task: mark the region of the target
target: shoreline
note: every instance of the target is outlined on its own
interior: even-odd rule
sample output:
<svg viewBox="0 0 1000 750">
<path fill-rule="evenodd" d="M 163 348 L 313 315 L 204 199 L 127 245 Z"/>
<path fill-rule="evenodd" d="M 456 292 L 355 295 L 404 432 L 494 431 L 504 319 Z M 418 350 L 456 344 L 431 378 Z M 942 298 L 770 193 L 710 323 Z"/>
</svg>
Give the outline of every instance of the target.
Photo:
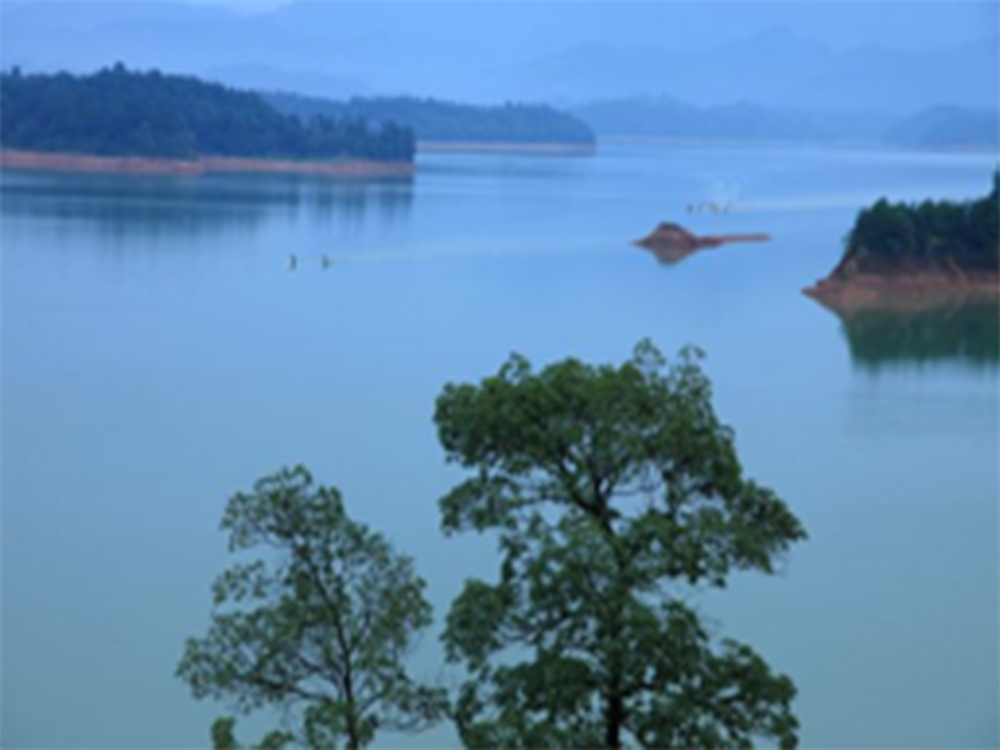
<svg viewBox="0 0 1000 750">
<path fill-rule="evenodd" d="M 485 154 L 508 154 L 570 156 L 593 156 L 597 151 L 597 144 L 557 143 L 529 143 L 473 141 L 417 141 L 417 152 L 431 154 L 474 153 Z"/>
<path fill-rule="evenodd" d="M 599 135 L 600 142 L 614 145 L 651 146 L 689 148 L 720 148 L 737 150 L 750 148 L 807 149 L 816 148 L 838 150 L 857 150 L 893 153 L 936 154 L 962 154 L 979 155 L 996 153 L 996 148 L 990 144 L 959 144 L 934 146 L 904 145 L 863 138 L 844 139 L 772 138 L 749 139 L 745 138 L 711 138 L 688 136 L 649 135 Z"/>
<path fill-rule="evenodd" d="M 802 290 L 804 294 L 826 307 L 848 313 L 871 308 L 885 308 L 901 310 L 919 310 L 955 301 L 994 300 L 1000 298 L 1000 272 L 968 272 L 925 270 L 894 273 L 859 273 L 845 279 L 827 278 Z"/>
<path fill-rule="evenodd" d="M 327 161 L 305 161 L 232 157 L 206 156 L 195 159 L 181 159 L 126 156 L 101 156 L 82 154 L 36 152 L 0 149 L 0 168 L 14 170 L 120 174 L 118 175 L 197 177 L 214 173 L 244 173 L 289 174 L 336 177 L 409 177 L 415 175 L 415 164 L 408 162 L 383 162 L 359 160 Z"/>
</svg>

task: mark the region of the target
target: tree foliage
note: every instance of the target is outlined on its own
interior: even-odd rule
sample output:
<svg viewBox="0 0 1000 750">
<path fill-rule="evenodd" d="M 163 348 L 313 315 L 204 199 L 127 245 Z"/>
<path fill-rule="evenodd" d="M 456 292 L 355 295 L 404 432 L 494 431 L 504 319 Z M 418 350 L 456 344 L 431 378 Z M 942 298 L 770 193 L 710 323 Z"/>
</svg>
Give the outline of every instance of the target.
<svg viewBox="0 0 1000 750">
<path fill-rule="evenodd" d="M 189 77 L 130 71 L 120 64 L 88 76 L 58 75 L 23 75 L 16 70 L 0 79 L 0 131 L 4 148 L 114 156 L 134 156 L 184 158 L 207 156 L 312 159 L 356 158 L 389 161 L 412 161 L 415 141 L 412 132 L 389 121 L 374 127 L 358 117 L 318 117 L 306 123 L 277 111 L 256 94 L 238 91 Z"/>
<path fill-rule="evenodd" d="M 526 360 L 515 355 L 497 374 L 478 385 L 448 385 L 438 400 L 435 419 L 447 457 L 473 473 L 440 501 L 446 532 L 491 531 L 498 535 L 502 561 L 497 581 L 470 580 L 452 606 L 444 637 L 448 658 L 465 666 L 468 676 L 453 710 L 461 738 L 468 747 L 619 747 L 631 743 L 646 747 L 747 747 L 759 736 L 789 747 L 796 743 L 797 722 L 790 708 L 796 689 L 789 678 L 775 674 L 750 647 L 728 639 L 717 645 L 686 596 L 700 587 L 724 587 L 733 571 L 774 572 L 777 558 L 805 534 L 797 519 L 772 491 L 744 477 L 731 430 L 720 423 L 713 410 L 710 384 L 690 349 L 670 368 L 652 345 L 644 341 L 623 366 L 592 366 L 570 359 L 535 372 Z"/>
<path fill-rule="evenodd" d="M 198 699 L 227 700 L 237 712 L 246 714 L 268 706 L 284 709 L 288 726 L 268 736 L 260 746 L 271 748 L 291 743 L 311 748 L 364 747 L 379 729 L 416 732 L 442 717 L 446 703 L 441 690 L 420 685 L 406 671 L 404 661 L 416 638 L 431 622 L 431 609 L 424 597 L 425 582 L 415 573 L 412 560 L 395 552 L 385 538 L 348 518 L 338 491 L 315 485 L 308 471 L 300 467 L 258 481 L 251 493 L 239 493 L 229 501 L 221 526 L 229 535 L 229 550 L 246 558 L 222 573 L 213 586 L 214 607 L 208 634 L 188 641 L 177 672 Z M 236 747 L 233 720 L 224 717 L 212 728 L 215 747 Z M 254 559 L 245 555 L 253 550 L 262 553 Z"/>
<path fill-rule="evenodd" d="M 321 116 L 337 118 L 358 118 L 375 122 L 398 122 L 413 130 L 418 138 L 425 141 L 535 144 L 558 143 L 593 145 L 596 138 L 588 126 L 575 116 L 544 105 L 517 104 L 509 103 L 497 106 L 478 106 L 412 97 L 358 97 L 342 102 L 282 93 L 264 94 L 266 100 L 281 111 L 299 117 L 305 122 Z"/>
<path fill-rule="evenodd" d="M 848 238 L 849 253 L 848 260 L 842 267 L 846 270 L 877 271 L 901 267 L 934 267 L 949 270 L 1000 271 L 1000 169 L 994 175 L 992 192 L 979 200 L 961 203 L 949 201 L 924 201 L 918 204 L 891 203 L 883 198 L 860 213 Z"/>
</svg>

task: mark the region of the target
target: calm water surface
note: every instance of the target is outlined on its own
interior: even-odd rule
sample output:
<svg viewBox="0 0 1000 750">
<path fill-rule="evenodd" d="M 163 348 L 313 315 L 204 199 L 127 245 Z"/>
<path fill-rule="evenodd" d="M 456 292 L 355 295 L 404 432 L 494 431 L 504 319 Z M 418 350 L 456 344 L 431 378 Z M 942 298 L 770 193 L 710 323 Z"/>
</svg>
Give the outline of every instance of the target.
<svg viewBox="0 0 1000 750">
<path fill-rule="evenodd" d="M 198 747 L 219 708 L 194 702 L 173 673 L 184 639 L 207 625 L 210 581 L 228 563 L 218 521 L 228 495 L 284 464 L 302 462 L 344 491 L 351 513 L 382 530 L 418 560 L 440 617 L 468 574 L 490 575 L 495 558 L 488 539 L 442 539 L 435 501 L 458 479 L 443 463 L 431 420 L 434 399 L 446 381 L 485 377 L 517 350 L 539 364 L 569 355 L 618 362 L 648 335 L 667 353 L 693 342 L 705 350 L 721 416 L 734 427 L 749 474 L 780 491 L 811 532 L 775 578 L 748 577 L 702 603 L 721 631 L 749 641 L 799 685 L 803 745 L 814 747 L 996 747 L 998 743 L 998 381 L 996 308 L 944 310 L 914 321 L 886 316 L 843 322 L 798 292 L 834 266 L 856 210 L 876 198 L 976 197 L 988 191 L 995 157 L 807 150 L 694 150 L 609 147 L 595 159 L 428 157 L 416 181 L 333 184 L 292 179 L 223 177 L 184 181 L 4 174 L 2 186 L 2 392 L 3 738 L 10 747 Z M 670 218 L 699 231 L 767 231 L 771 244 L 728 247 L 666 267 L 628 243 Z M 704 199 L 733 203 L 733 214 L 685 216 L 684 206 Z M 435 677 L 438 646 L 428 637 L 415 663 Z M 384 738 L 387 744 L 443 744 L 453 740 L 444 728 L 425 738 Z"/>
</svg>

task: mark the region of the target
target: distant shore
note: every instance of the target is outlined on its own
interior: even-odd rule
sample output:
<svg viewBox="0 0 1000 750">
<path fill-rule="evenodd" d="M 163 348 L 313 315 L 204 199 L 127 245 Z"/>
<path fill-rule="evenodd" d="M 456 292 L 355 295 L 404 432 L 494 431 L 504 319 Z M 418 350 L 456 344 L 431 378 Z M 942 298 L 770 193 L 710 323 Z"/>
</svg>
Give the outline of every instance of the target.
<svg viewBox="0 0 1000 750">
<path fill-rule="evenodd" d="M 528 143 L 506 142 L 452 141 L 418 141 L 417 146 L 418 153 L 481 153 L 545 155 L 589 156 L 595 154 L 597 150 L 597 144 L 567 143 Z"/>
<path fill-rule="evenodd" d="M 129 175 L 189 176 L 195 177 L 211 173 L 247 173 L 292 174 L 337 177 L 377 177 L 412 176 L 415 172 L 415 164 L 408 162 L 387 162 L 356 160 L 335 161 L 262 159 L 207 156 L 194 159 L 179 159 L 124 156 L 105 156 L 8 150 L 0 150 L 0 167 L 5 169 L 86 173 L 105 173 Z"/>
</svg>

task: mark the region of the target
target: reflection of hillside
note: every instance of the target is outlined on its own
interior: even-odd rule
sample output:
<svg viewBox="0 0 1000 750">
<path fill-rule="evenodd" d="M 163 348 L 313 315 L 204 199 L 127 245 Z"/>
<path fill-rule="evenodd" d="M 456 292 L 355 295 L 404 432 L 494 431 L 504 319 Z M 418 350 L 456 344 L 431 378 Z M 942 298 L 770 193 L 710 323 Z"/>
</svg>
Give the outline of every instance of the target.
<svg viewBox="0 0 1000 750">
<path fill-rule="evenodd" d="M 926 305 L 870 306 L 847 311 L 831 308 L 840 318 L 854 364 L 860 368 L 874 370 L 889 366 L 917 365 L 938 362 L 951 362 L 974 368 L 995 368 L 1000 360 L 1000 330 L 998 297 L 946 297 L 928 301 Z"/>
<path fill-rule="evenodd" d="M 360 224 L 373 215 L 378 221 L 405 219 L 412 205 L 412 181 L 408 179 L 336 180 L 289 176 L 245 176 L 215 175 L 192 179 L 117 177 L 101 175 L 44 175 L 3 172 L 2 185 L 3 215 L 86 223 L 107 234 L 125 238 L 151 235 L 185 237 L 247 229 L 273 217 L 302 217 L 322 223 Z"/>
</svg>

